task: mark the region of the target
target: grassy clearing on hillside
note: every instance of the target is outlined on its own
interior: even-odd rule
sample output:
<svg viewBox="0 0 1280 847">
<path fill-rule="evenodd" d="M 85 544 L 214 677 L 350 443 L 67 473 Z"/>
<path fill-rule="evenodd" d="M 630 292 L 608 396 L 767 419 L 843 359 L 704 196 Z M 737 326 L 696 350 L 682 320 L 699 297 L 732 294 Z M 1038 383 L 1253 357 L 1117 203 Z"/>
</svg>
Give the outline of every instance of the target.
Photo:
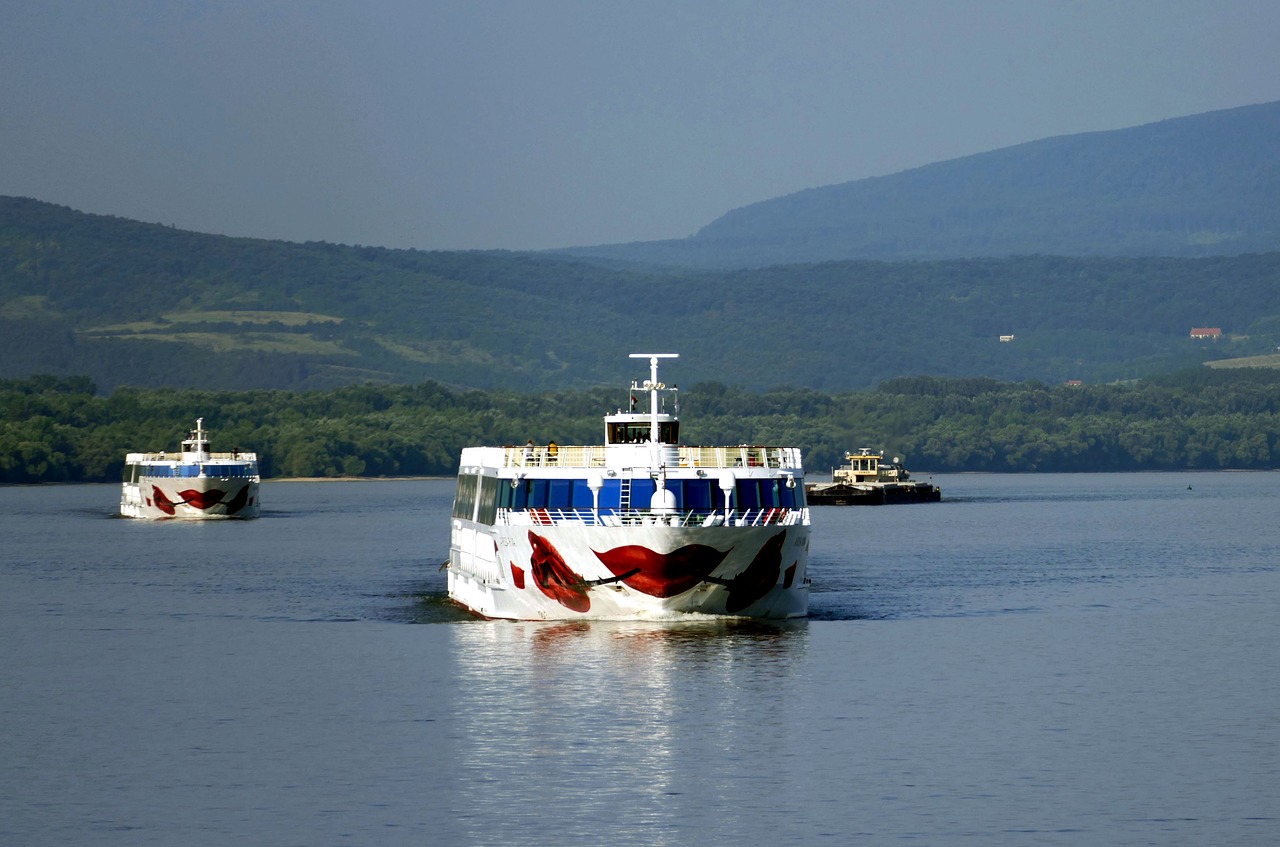
<svg viewBox="0 0 1280 847">
<path fill-rule="evenodd" d="M 112 334 L 113 339 L 158 342 L 172 342 L 196 345 L 219 353 L 239 351 L 255 351 L 326 356 L 336 355 L 351 356 L 357 355 L 336 342 L 316 339 L 307 334 L 295 333 L 270 333 L 247 332 L 231 334 L 204 332 L 139 332 Z"/>
<path fill-rule="evenodd" d="M 1217 369 L 1238 368 L 1280 368 L 1280 353 L 1211 361 L 1204 363 L 1208 367 Z"/>
<path fill-rule="evenodd" d="M 173 325 L 211 323 L 232 323 L 242 325 L 260 325 L 272 323 L 293 327 L 316 323 L 340 324 L 344 322 L 344 318 L 308 312 L 254 311 L 250 310 L 211 310 L 201 311 L 172 312 L 162 315 L 160 320 L 143 320 L 83 329 L 86 334 L 127 333 L 146 333 L 169 330 Z"/>
<path fill-rule="evenodd" d="M 342 323 L 344 318 L 308 312 L 261 311 L 247 310 L 215 311 L 211 310 L 168 313 L 162 317 L 171 323 L 201 323 L 232 322 L 242 324 L 261 324 L 277 322 L 286 326 L 301 326 L 311 323 Z"/>
</svg>

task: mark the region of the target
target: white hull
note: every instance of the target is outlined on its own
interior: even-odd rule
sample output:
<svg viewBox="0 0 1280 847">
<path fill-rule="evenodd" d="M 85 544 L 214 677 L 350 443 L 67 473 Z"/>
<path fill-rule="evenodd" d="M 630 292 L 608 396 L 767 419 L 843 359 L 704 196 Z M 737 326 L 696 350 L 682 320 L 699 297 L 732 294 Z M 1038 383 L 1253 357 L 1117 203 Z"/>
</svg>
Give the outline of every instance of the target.
<svg viewBox="0 0 1280 847">
<path fill-rule="evenodd" d="M 694 615 L 788 618 L 807 615 L 809 592 L 807 565 L 809 526 L 805 523 L 734 526 L 595 526 L 584 522 L 549 525 L 512 524 L 491 527 L 456 520 L 449 572 L 450 597 L 483 617 L 511 619 L 666 619 Z"/>
<path fill-rule="evenodd" d="M 137 483 L 123 483 L 120 512 L 125 517 L 159 520 L 163 519 L 204 520 L 257 518 L 260 513 L 259 482 L 253 479 L 191 478 L 155 478 L 141 477 Z"/>
<path fill-rule="evenodd" d="M 160 520 L 170 519 L 193 520 L 256 518 L 260 512 L 259 484 L 260 478 L 256 453 L 237 450 L 227 453 L 211 453 L 201 418 L 178 452 L 135 452 L 126 455 L 119 513 L 125 517 Z"/>
<path fill-rule="evenodd" d="M 450 598 L 483 617 L 522 620 L 636 619 L 665 620 L 689 616 L 800 617 L 807 614 L 810 587 L 807 566 L 810 525 L 799 449 L 745 444 L 723 447 L 680 445 L 677 390 L 658 381 L 658 361 L 676 354 L 631 354 L 650 361 L 650 379 L 630 384 L 627 407 L 606 415 L 604 444 L 575 446 L 537 445 L 465 448 L 462 452 L 452 518 L 448 584 Z M 634 411 L 641 391 L 649 395 L 648 413 Z M 665 411 L 659 396 L 673 399 L 674 412 Z"/>
</svg>

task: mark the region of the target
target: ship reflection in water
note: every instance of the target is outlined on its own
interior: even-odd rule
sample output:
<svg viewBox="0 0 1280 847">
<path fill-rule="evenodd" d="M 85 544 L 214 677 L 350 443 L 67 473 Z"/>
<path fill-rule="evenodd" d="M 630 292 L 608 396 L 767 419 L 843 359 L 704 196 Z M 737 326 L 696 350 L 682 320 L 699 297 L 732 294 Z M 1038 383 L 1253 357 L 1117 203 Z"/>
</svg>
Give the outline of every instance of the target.
<svg viewBox="0 0 1280 847">
<path fill-rule="evenodd" d="M 708 790 L 707 780 L 691 779 L 690 761 L 715 761 L 731 750 L 752 749 L 770 761 L 801 749 L 805 721 L 795 691 L 809 636 L 807 621 L 720 621 L 661 624 L 642 622 L 481 622 L 451 626 L 456 751 L 459 803 L 472 806 L 475 843 L 502 835 L 519 836 L 519 820 L 539 829 L 556 826 L 553 809 L 571 808 L 577 826 L 599 814 L 616 828 L 619 817 L 647 832 L 654 844 L 685 842 L 673 831 L 664 839 L 662 813 L 676 797 Z M 735 814 L 735 797 L 705 797 L 708 814 Z M 717 796 L 727 783 L 718 780 Z"/>
</svg>

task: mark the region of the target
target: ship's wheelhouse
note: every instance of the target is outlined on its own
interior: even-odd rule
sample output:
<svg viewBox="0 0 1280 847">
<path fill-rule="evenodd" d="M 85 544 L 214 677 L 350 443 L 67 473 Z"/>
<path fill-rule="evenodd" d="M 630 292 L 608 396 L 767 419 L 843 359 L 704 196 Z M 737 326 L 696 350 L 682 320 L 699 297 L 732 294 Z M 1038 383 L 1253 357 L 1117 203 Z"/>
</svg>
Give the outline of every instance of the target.
<svg viewBox="0 0 1280 847">
<path fill-rule="evenodd" d="M 607 416 L 606 421 L 606 445 L 646 443 L 650 441 L 652 429 L 650 416 L 645 415 L 626 414 Z M 673 416 L 660 414 L 658 423 L 659 431 L 659 441 L 664 444 L 673 445 L 679 444 L 679 421 Z"/>
</svg>

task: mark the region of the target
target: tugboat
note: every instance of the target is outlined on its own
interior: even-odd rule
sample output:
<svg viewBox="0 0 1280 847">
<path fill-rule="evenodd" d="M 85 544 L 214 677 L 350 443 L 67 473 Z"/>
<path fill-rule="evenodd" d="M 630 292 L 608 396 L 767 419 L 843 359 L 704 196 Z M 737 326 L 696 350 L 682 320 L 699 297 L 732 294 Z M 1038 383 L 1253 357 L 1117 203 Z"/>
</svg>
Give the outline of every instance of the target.
<svg viewBox="0 0 1280 847">
<path fill-rule="evenodd" d="M 941 489 L 930 482 L 913 481 L 897 456 L 886 463 L 883 452 L 864 448 L 845 454 L 846 464 L 833 470 L 831 483 L 810 483 L 806 488 L 807 502 L 812 505 L 883 505 L 890 504 L 936 502 L 941 500 Z"/>
<path fill-rule="evenodd" d="M 259 490 L 261 481 L 256 453 L 237 450 L 227 453 L 211 453 L 209 447 L 208 434 L 203 428 L 203 418 L 198 418 L 196 427 L 182 443 L 180 452 L 136 452 L 127 454 L 124 468 L 120 512 L 123 516 L 136 518 L 198 520 L 228 518 L 256 518 L 260 512 Z"/>
<path fill-rule="evenodd" d="M 658 381 L 659 359 L 676 359 L 678 354 L 630 354 L 650 361 L 650 378 L 628 386 L 626 407 L 604 416 L 603 444 L 469 447 L 462 450 L 452 518 L 447 590 L 454 601 L 484 618 L 528 620 L 631 619 L 682 619 L 690 616 L 799 617 L 807 614 L 810 586 L 806 571 L 811 518 L 805 500 L 801 452 L 798 448 L 760 445 L 685 446 L 679 442 L 678 389 Z M 648 394 L 648 412 L 635 410 L 641 395 Z"/>
</svg>

